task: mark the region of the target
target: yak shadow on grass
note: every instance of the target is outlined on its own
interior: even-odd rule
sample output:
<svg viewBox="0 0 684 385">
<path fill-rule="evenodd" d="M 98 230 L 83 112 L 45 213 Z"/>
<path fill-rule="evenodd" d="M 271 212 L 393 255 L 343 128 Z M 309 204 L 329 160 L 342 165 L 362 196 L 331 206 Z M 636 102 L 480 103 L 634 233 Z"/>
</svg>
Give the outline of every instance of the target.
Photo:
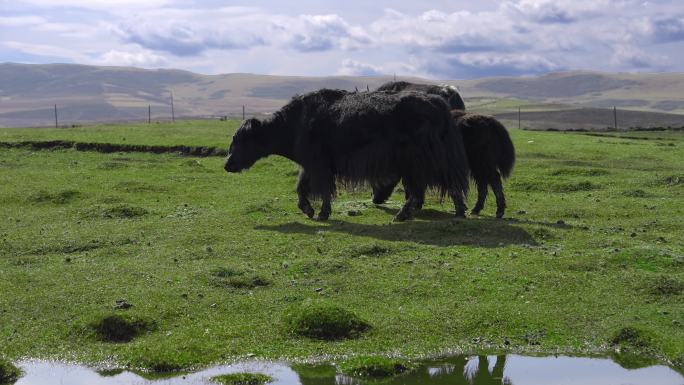
<svg viewBox="0 0 684 385">
<path fill-rule="evenodd" d="M 467 245 L 483 247 L 497 247 L 516 244 L 537 245 L 535 239 L 524 229 L 496 219 L 477 219 L 430 221 L 421 220 L 421 215 L 417 215 L 417 219 L 401 223 L 385 224 L 363 224 L 334 220 L 330 220 L 324 223 L 312 222 L 303 223 L 297 222 L 292 222 L 276 225 L 266 225 L 256 226 L 255 229 L 260 230 L 275 231 L 288 234 L 296 233 L 314 235 L 321 231 L 344 233 L 354 236 L 364 236 L 386 241 L 405 241 L 438 246 Z"/>
</svg>

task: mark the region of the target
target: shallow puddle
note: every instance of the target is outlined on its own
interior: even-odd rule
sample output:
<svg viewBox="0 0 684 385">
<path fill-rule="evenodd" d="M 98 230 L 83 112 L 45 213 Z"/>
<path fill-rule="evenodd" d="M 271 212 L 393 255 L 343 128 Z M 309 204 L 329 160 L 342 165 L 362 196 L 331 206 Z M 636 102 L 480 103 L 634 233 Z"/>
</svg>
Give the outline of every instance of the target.
<svg viewBox="0 0 684 385">
<path fill-rule="evenodd" d="M 609 359 L 560 356 L 554 357 L 536 357 L 515 355 L 497 356 L 459 356 L 422 362 L 416 371 L 388 380 L 383 380 L 381 384 L 404 385 L 426 384 L 431 385 L 487 385 L 502 384 L 525 385 L 613 385 L 653 385 L 684 385 L 684 376 L 667 366 L 652 366 L 635 369 L 626 369 Z M 263 373 L 275 378 L 271 384 L 294 385 L 358 385 L 379 382 L 358 379 L 336 374 L 333 365 L 292 365 L 276 362 L 254 361 L 212 367 L 195 373 L 176 375 L 160 379 L 150 379 L 149 375 L 117 370 L 99 371 L 79 365 L 45 361 L 23 361 L 18 364 L 26 373 L 15 385 L 45 385 L 50 384 L 73 385 L 129 385 L 133 384 L 186 385 L 212 384 L 211 378 L 218 375 L 239 372 Z"/>
</svg>

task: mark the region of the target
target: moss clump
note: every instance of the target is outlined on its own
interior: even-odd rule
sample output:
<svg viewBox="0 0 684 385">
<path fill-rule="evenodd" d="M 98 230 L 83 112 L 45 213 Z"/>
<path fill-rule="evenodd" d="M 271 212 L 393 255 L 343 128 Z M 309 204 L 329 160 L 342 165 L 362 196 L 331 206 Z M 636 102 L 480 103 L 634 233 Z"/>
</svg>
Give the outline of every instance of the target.
<svg viewBox="0 0 684 385">
<path fill-rule="evenodd" d="M 551 190 L 554 192 L 564 193 L 568 192 L 589 191 L 600 189 L 600 185 L 587 181 L 580 181 L 582 182 L 572 183 L 560 184 L 553 186 Z"/>
<path fill-rule="evenodd" d="M 390 252 L 391 251 L 388 247 L 378 244 L 373 244 L 369 245 L 364 245 L 354 246 L 349 249 L 348 254 L 349 257 L 354 258 L 363 256 L 372 257 L 377 257 Z"/>
<path fill-rule="evenodd" d="M 168 373 L 175 372 L 179 371 L 183 369 L 182 365 L 177 363 L 165 360 L 159 360 L 147 363 L 146 368 L 156 373 Z"/>
<path fill-rule="evenodd" d="M 653 281 L 650 285 L 649 290 L 653 295 L 662 296 L 673 296 L 681 294 L 684 290 L 684 283 L 672 278 L 666 276 L 662 276 L 653 280 Z"/>
<path fill-rule="evenodd" d="M 402 374 L 412 370 L 413 366 L 409 361 L 377 356 L 359 356 L 343 362 L 339 365 L 341 372 L 349 376 L 381 378 L 394 376 Z"/>
<path fill-rule="evenodd" d="M 273 378 L 267 375 L 262 374 L 258 373 L 235 373 L 231 374 L 223 375 L 212 377 L 211 380 L 216 383 L 223 385 L 263 385 L 272 382 Z"/>
<path fill-rule="evenodd" d="M 336 368 L 329 364 L 294 364 L 290 368 L 297 373 L 302 383 L 311 383 L 324 382 L 328 379 L 335 378 L 336 372 Z"/>
<path fill-rule="evenodd" d="M 114 343 L 128 342 L 142 334 L 154 330 L 157 324 L 152 320 L 137 318 L 128 315 L 116 314 L 103 316 L 89 325 L 95 331 L 97 339 L 104 342 L 116 342 Z"/>
<path fill-rule="evenodd" d="M 156 349 L 150 346 L 141 346 L 137 352 L 137 356 L 130 361 L 132 366 L 142 369 L 142 370 L 134 372 L 147 380 L 154 380 L 174 377 L 192 367 L 197 365 L 196 359 L 200 353 L 196 350 L 172 346 L 161 349 Z"/>
<path fill-rule="evenodd" d="M 632 370 L 651 366 L 657 364 L 657 360 L 627 351 L 628 352 L 617 352 L 611 355 L 613 361 L 622 367 L 626 369 Z"/>
<path fill-rule="evenodd" d="M 643 198 L 648 197 L 648 193 L 645 191 L 641 189 L 634 189 L 632 190 L 627 190 L 623 192 L 623 195 L 627 197 L 639 198 Z"/>
<path fill-rule="evenodd" d="M 644 348 L 650 346 L 650 339 L 646 336 L 644 332 L 636 328 L 632 327 L 624 327 L 615 334 L 611 340 L 611 344 L 615 345 L 628 346 L 638 348 Z"/>
<path fill-rule="evenodd" d="M 0 358 L 0 384 L 12 384 L 20 378 L 22 374 L 21 370 L 15 366 L 11 363 Z"/>
<path fill-rule="evenodd" d="M 123 205 L 119 205 L 103 210 L 103 216 L 109 218 L 132 218 L 142 216 L 147 214 L 149 212 L 145 209 L 140 207 L 135 206 Z"/>
<path fill-rule="evenodd" d="M 284 320 L 286 329 L 290 333 L 315 339 L 328 340 L 336 340 L 346 338 L 355 338 L 372 327 L 369 324 L 353 313 L 338 306 L 322 302 L 315 302 L 311 301 L 301 305 L 292 307 L 285 311 Z"/>
<path fill-rule="evenodd" d="M 260 275 L 244 271 L 229 267 L 220 267 L 212 270 L 211 273 L 212 279 L 211 279 L 214 286 L 238 289 L 252 289 L 259 287 L 269 286 L 272 283 L 268 279 Z"/>
<path fill-rule="evenodd" d="M 600 168 L 565 168 L 563 169 L 558 169 L 551 172 L 550 175 L 555 176 L 601 176 L 610 174 L 607 170 Z"/>
<path fill-rule="evenodd" d="M 58 192 L 54 193 L 50 193 L 46 191 L 42 190 L 32 195 L 30 198 L 31 201 L 40 203 L 45 202 L 50 202 L 54 204 L 65 204 L 70 202 L 81 195 L 80 191 L 74 190 L 65 190 Z"/>
</svg>

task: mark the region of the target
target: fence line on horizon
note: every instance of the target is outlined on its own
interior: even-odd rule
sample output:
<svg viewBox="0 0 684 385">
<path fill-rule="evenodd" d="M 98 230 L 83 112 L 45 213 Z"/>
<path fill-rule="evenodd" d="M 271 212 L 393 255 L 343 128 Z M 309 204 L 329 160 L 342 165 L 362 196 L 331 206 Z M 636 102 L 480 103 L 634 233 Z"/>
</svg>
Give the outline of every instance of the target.
<svg viewBox="0 0 684 385">
<path fill-rule="evenodd" d="M 77 106 L 71 105 L 62 108 L 68 108 L 72 117 L 63 111 L 57 103 L 52 106 L 53 113 L 52 117 L 45 116 L 43 110 L 37 110 L 41 117 L 5 117 L 0 114 L 0 127 L 6 127 L 27 128 L 32 127 L 41 128 L 46 127 L 65 128 L 77 126 L 105 124 L 147 123 L 149 124 L 167 122 L 174 123 L 178 120 L 216 120 L 241 119 L 270 116 L 274 111 L 269 111 L 257 108 L 251 109 L 246 104 L 227 109 L 230 112 L 214 114 L 198 114 L 176 115 L 175 107 L 171 98 L 170 104 L 164 107 L 154 108 L 150 103 L 146 107 L 134 107 L 142 113 L 137 118 L 130 109 L 120 109 L 126 116 L 90 119 L 86 118 L 80 118 L 73 113 Z M 629 121 L 624 119 L 620 125 L 620 112 L 631 113 L 644 112 L 631 110 L 618 110 L 616 106 L 609 108 L 582 108 L 549 110 L 531 109 L 527 111 L 520 105 L 515 107 L 495 111 L 494 116 L 503 121 L 508 128 L 516 127 L 520 129 L 555 129 L 564 130 L 579 129 L 590 127 L 594 130 L 599 129 L 610 129 L 615 130 L 635 128 L 641 126 L 630 126 Z M 572 123 L 552 120 L 554 114 L 568 113 L 574 111 L 595 111 L 605 112 L 605 116 L 597 117 L 593 120 L 589 117 L 584 123 L 577 123 L 575 128 Z M 477 105 L 469 108 L 468 112 L 492 112 L 486 103 L 481 105 Z M 542 113 L 548 115 L 548 121 L 540 120 L 532 120 L 526 115 Z M 668 114 L 672 116 L 681 116 L 681 123 L 673 126 L 667 124 L 668 128 L 677 127 L 684 127 L 684 115 Z M 643 128 L 661 127 L 656 122 Z M 14 122 L 14 124 L 4 125 L 2 120 Z M 54 119 L 54 125 L 50 124 L 50 119 Z M 164 112 L 154 114 L 155 110 Z"/>
</svg>

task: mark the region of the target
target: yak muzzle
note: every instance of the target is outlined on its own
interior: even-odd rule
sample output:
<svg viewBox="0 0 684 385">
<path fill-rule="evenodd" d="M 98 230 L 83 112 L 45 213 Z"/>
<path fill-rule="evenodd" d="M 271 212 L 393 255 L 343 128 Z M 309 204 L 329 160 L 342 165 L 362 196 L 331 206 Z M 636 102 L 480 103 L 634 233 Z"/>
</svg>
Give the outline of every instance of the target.
<svg viewBox="0 0 684 385">
<path fill-rule="evenodd" d="M 228 156 L 224 162 L 224 169 L 226 172 L 233 173 L 239 172 L 241 170 L 234 164 L 236 163 L 232 157 Z"/>
</svg>

